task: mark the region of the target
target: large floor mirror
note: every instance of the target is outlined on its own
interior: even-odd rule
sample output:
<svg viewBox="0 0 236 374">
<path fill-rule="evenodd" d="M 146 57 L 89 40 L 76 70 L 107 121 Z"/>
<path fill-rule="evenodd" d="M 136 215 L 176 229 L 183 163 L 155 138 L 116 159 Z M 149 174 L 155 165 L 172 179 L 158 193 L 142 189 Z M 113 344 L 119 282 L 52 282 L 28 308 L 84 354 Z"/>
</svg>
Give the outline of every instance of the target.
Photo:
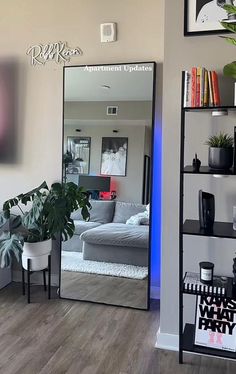
<svg viewBox="0 0 236 374">
<path fill-rule="evenodd" d="M 152 161 L 152 145 L 155 79 L 155 63 L 151 62 L 104 65 L 74 66 L 64 67 L 64 129 L 63 152 L 63 181 L 72 181 L 88 191 L 91 201 L 90 222 L 84 222 L 79 211 L 72 213 L 76 228 L 74 236 L 68 242 L 62 242 L 61 255 L 60 297 L 65 298 L 143 309 L 149 309 L 150 265 L 150 217 Z"/>
</svg>

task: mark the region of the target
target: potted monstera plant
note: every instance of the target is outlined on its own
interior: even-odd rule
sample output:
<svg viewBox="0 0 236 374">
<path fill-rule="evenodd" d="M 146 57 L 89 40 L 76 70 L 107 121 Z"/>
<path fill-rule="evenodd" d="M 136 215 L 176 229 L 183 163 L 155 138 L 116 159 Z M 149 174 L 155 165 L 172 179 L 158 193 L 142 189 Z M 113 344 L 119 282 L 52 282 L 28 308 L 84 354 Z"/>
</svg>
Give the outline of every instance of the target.
<svg viewBox="0 0 236 374">
<path fill-rule="evenodd" d="M 51 241 L 57 237 L 57 235 L 61 235 L 61 239 L 65 241 L 72 237 L 75 228 L 71 213 L 80 208 L 82 216 L 85 220 L 89 220 L 89 210 L 91 207 L 86 192 L 75 184 L 71 182 L 65 183 L 53 183 L 49 189 L 45 181 L 40 186 L 26 193 L 17 196 L 6 201 L 3 205 L 3 210 L 0 216 L 0 225 L 5 227 L 0 237 L 0 267 L 7 267 L 11 265 L 12 259 L 15 256 L 18 262 L 22 259 L 22 266 L 27 270 L 27 259 L 30 258 L 31 262 L 31 270 L 41 270 L 47 267 L 48 255 L 51 250 Z M 21 214 L 15 214 L 17 208 Z"/>
</svg>

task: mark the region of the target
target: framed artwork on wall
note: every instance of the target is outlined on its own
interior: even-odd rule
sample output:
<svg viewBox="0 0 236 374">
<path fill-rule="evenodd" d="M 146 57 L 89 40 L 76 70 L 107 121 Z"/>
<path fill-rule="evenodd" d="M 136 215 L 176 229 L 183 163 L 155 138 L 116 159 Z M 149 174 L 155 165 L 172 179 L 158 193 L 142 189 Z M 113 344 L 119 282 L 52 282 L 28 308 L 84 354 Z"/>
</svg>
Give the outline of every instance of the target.
<svg viewBox="0 0 236 374">
<path fill-rule="evenodd" d="M 72 157 L 72 161 L 68 166 L 67 171 L 68 173 L 79 174 L 89 174 L 90 162 L 90 158 L 91 138 L 89 137 L 82 137 L 68 136 L 67 139 L 67 148 Z"/>
<path fill-rule="evenodd" d="M 220 23 L 221 20 L 228 20 L 227 18 L 228 16 L 226 12 L 223 8 L 225 4 L 236 5 L 236 0 L 185 0 L 184 5 L 184 36 L 192 36 L 196 35 L 229 33 L 223 28 Z"/>
<path fill-rule="evenodd" d="M 127 165 L 128 143 L 128 138 L 124 137 L 103 137 L 102 140 L 101 163 L 101 169 L 100 171 L 102 175 L 121 176 L 126 176 L 127 170 Z"/>
</svg>

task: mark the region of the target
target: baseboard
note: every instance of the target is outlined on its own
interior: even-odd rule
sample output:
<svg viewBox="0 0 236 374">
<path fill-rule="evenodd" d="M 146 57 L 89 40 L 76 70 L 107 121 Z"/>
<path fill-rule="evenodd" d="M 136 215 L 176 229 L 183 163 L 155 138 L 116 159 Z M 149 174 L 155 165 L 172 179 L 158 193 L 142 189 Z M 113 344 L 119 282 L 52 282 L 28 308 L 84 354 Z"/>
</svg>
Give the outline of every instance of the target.
<svg viewBox="0 0 236 374">
<path fill-rule="evenodd" d="M 151 290 L 150 295 L 151 299 L 158 299 L 159 301 L 160 297 L 160 287 L 152 286 L 151 285 Z"/>
<path fill-rule="evenodd" d="M 32 283 L 38 285 L 43 285 L 43 277 L 42 272 L 36 272 L 32 274 L 31 279 Z M 14 269 L 12 280 L 15 282 L 21 282 L 22 280 L 22 275 L 21 271 L 15 270 Z M 51 277 L 51 285 L 56 287 L 60 286 L 58 284 L 58 275 L 54 274 L 52 274 Z M 26 273 L 25 275 L 25 280 L 26 278 Z"/>
<path fill-rule="evenodd" d="M 157 333 L 157 340 L 155 346 L 156 348 L 174 351 L 178 351 L 179 341 L 179 337 L 178 335 L 163 333 L 160 332 L 160 327 Z"/>
</svg>

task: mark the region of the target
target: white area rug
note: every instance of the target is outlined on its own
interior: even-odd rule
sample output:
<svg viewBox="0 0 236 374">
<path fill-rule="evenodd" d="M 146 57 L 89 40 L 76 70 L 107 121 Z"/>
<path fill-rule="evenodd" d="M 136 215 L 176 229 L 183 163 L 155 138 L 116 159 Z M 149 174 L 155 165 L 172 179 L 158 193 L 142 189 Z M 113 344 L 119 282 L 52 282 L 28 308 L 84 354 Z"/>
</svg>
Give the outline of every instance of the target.
<svg viewBox="0 0 236 374">
<path fill-rule="evenodd" d="M 63 271 L 81 272 L 95 274 L 114 276 L 118 277 L 122 277 L 141 280 L 146 278 L 148 275 L 148 267 L 143 267 L 137 266 L 124 264 L 110 263 L 93 261 L 87 260 L 83 260 L 83 254 L 80 252 L 76 252 L 62 251 L 62 256 L 61 267 Z"/>
</svg>

